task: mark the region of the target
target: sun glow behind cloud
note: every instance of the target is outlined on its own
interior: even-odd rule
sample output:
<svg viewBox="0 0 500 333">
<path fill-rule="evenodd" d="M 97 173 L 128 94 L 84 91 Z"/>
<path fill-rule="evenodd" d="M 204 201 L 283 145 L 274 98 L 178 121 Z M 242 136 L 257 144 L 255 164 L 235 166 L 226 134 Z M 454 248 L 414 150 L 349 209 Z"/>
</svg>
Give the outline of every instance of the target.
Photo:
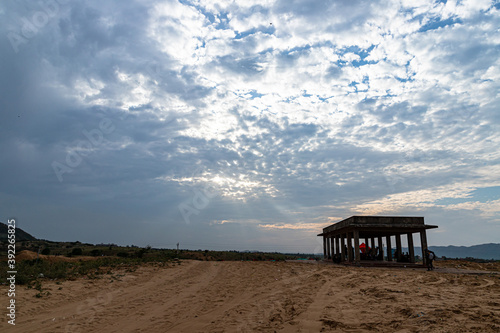
<svg viewBox="0 0 500 333">
<path fill-rule="evenodd" d="M 78 197 L 65 204 L 59 201 L 69 193 L 99 193 L 102 198 L 114 198 L 115 206 L 130 208 L 129 217 L 143 214 L 146 205 L 150 219 L 170 230 L 184 225 L 177 208 L 180 202 L 191 201 L 194 191 L 208 187 L 217 189 L 217 195 L 192 218 L 205 229 L 254 235 L 254 243 L 262 232 L 308 232 L 352 214 L 434 214 L 432 218 L 446 221 L 447 214 L 470 221 L 469 213 L 477 214 L 487 236 L 495 233 L 488 227 L 499 224 L 498 198 L 490 192 L 488 200 L 476 201 L 474 192 L 498 185 L 500 133 L 498 117 L 500 70 L 498 53 L 500 13 L 498 4 L 491 1 L 370 1 L 369 5 L 359 1 L 184 1 L 111 3 L 84 1 L 67 5 L 15 54 L 7 38 L 1 46 L 6 55 L 1 92 L 7 110 L 23 110 L 23 118 L 5 114 L 1 120 L 13 131 L 4 141 L 4 156 L 21 167 L 5 166 L 4 175 L 27 169 L 32 178 L 5 177 L 3 188 L 18 188 L 9 182 L 16 178 L 26 192 L 37 193 L 43 187 L 63 207 L 72 207 L 86 201 L 89 211 L 99 211 L 96 197 Z M 18 18 L 29 17 L 36 8 L 5 2 L 0 5 L 4 35 L 19 28 Z M 110 118 L 117 129 L 87 150 L 77 147 L 86 134 L 97 128 L 101 118 Z M 52 161 L 64 161 L 73 150 L 85 156 L 60 185 L 50 169 Z M 51 221 L 48 214 L 34 210 L 32 219 L 42 216 Z M 7 199 L 15 196 L 13 190 L 4 194 Z"/>
<path fill-rule="evenodd" d="M 316 232 L 316 233 L 329 225 L 331 223 L 296 223 L 292 224 L 288 223 L 274 223 L 272 224 L 261 224 L 257 225 L 261 228 L 267 229 L 282 230 L 280 229 L 294 230 L 301 230 L 311 232 Z"/>
</svg>

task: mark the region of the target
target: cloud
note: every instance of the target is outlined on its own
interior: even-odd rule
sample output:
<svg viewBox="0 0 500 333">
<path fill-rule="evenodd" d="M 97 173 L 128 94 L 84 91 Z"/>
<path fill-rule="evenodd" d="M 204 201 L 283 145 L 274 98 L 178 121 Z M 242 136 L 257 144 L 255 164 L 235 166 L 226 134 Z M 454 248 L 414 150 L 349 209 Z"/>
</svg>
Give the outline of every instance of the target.
<svg viewBox="0 0 500 333">
<path fill-rule="evenodd" d="M 68 238 L 77 230 L 91 241 L 97 238 L 82 227 L 121 230 L 115 242 L 148 244 L 151 233 L 161 245 L 161 234 L 169 235 L 166 245 L 185 237 L 191 244 L 224 242 L 213 229 L 248 246 L 266 246 L 263 241 L 277 242 L 276 248 L 290 246 L 278 233 L 301 232 L 315 245 L 313 230 L 353 214 L 423 213 L 447 230 L 438 241 L 444 244 L 498 220 L 498 200 L 454 202 L 450 199 L 467 199 L 480 189 L 497 185 L 499 153 L 498 83 L 500 79 L 497 30 L 499 11 L 492 1 L 420 1 L 416 2 L 342 1 L 195 1 L 97 2 L 59 3 L 58 12 L 50 15 L 42 5 L 24 1 L 0 3 L 0 47 L 2 54 L 0 85 L 1 114 L 0 151 L 7 162 L 1 165 L 2 211 L 12 211 L 44 237 Z M 192 206 L 196 194 L 207 186 L 217 187 L 217 194 L 186 224 L 178 206 L 184 202 Z M 446 217 L 451 212 L 478 215 L 475 223 L 455 231 Z M 84 133 L 95 133 L 103 119 L 109 119 L 115 128 L 95 144 Z M 67 166 L 60 182 L 52 166 L 54 162 Z M 139 239 L 134 232 L 136 223 L 145 228 Z M 36 32 L 24 36 L 27 25 L 35 24 Z M 24 39 L 13 47 L 12 34 Z M 469 241 L 480 242 L 486 238 L 477 236 Z M 203 243 L 204 233 L 211 237 Z M 244 241 L 243 233 L 253 241 Z"/>
<path fill-rule="evenodd" d="M 313 232 L 318 232 L 318 230 L 321 230 L 329 225 L 330 224 L 326 222 L 324 223 L 304 223 L 286 224 L 288 223 L 280 224 L 261 224 L 257 225 L 261 228 L 268 229 L 275 229 L 279 230 L 282 229 L 297 230 L 301 230 Z"/>
</svg>

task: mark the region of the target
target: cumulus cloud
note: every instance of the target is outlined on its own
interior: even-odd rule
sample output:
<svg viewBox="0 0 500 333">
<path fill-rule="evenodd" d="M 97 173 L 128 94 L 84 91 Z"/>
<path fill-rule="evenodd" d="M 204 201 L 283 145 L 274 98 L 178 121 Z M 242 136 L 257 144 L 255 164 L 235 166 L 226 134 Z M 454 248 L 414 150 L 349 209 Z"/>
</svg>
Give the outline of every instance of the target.
<svg viewBox="0 0 500 333">
<path fill-rule="evenodd" d="M 5 1 L 0 4 L 1 63 L 0 98 L 2 102 L 0 151 L 8 163 L 0 165 L 4 218 L 17 214 L 34 233 L 46 238 L 66 239 L 80 235 L 87 241 L 102 241 L 91 231 L 93 227 L 105 231 L 121 229 L 114 242 L 172 245 L 182 237 L 190 243 L 230 249 L 234 238 L 244 248 L 288 248 L 289 240 L 274 233 L 279 232 L 299 240 L 301 231 L 316 250 L 313 230 L 353 214 L 428 214 L 431 223 L 444 226 L 436 243 L 448 244 L 477 228 L 476 223 L 490 231 L 499 223 L 498 197 L 491 193 L 488 201 L 445 201 L 466 198 L 479 189 L 497 186 L 499 151 L 498 83 L 500 79 L 498 25 L 500 17 L 498 6 L 491 1 L 284 1 L 256 0 L 241 2 L 211 0 L 107 2 L 87 1 L 79 2 L 53 2 Z M 468 231 L 452 229 L 445 216 L 449 211 L 478 214 Z M 114 130 L 104 133 L 99 125 L 108 120 Z M 488 241 L 480 236 L 466 240 L 472 243 Z M 203 192 L 209 187 L 218 189 L 211 195 Z"/>
</svg>

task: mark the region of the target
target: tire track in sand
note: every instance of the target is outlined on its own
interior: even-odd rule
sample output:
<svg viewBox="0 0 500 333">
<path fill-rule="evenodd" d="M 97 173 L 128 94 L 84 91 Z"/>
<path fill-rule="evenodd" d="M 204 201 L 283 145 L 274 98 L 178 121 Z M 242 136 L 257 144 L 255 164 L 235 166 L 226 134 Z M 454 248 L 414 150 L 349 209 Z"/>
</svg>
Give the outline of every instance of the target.
<svg viewBox="0 0 500 333">
<path fill-rule="evenodd" d="M 295 320 L 300 325 L 294 326 L 287 324 L 284 329 L 280 331 L 284 333 L 299 332 L 320 332 L 324 325 L 322 319 L 325 308 L 332 300 L 331 289 L 337 285 L 342 281 L 346 280 L 355 275 L 355 273 L 351 273 L 344 275 L 337 276 L 331 275 L 331 271 L 327 270 L 324 270 L 319 273 L 325 279 L 324 282 L 313 297 L 313 301 L 304 312 L 299 315 Z"/>
<path fill-rule="evenodd" d="M 30 333 L 40 332 L 40 325 L 48 332 L 70 332 L 74 333 L 85 332 L 136 332 L 153 331 L 158 328 L 185 319 L 176 315 L 181 311 L 185 311 L 201 288 L 205 288 L 217 274 L 218 268 L 208 262 L 191 261 L 175 267 L 161 268 L 148 268 L 136 277 L 110 283 L 102 280 L 98 281 L 101 286 L 92 290 L 82 296 L 76 294 L 71 301 L 64 304 L 51 304 L 37 314 L 20 322 L 17 326 L 24 327 L 23 332 Z M 90 306 L 91 301 L 101 299 L 106 301 L 97 306 Z M 50 303 L 50 297 L 44 301 Z M 130 314 L 124 317 L 124 313 Z"/>
</svg>

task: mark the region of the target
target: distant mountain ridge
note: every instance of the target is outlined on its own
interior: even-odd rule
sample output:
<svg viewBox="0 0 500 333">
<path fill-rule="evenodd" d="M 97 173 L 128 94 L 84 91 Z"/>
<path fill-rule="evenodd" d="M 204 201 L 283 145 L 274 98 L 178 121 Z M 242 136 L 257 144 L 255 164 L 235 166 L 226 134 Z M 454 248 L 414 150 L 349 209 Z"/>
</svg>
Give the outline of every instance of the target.
<svg viewBox="0 0 500 333">
<path fill-rule="evenodd" d="M 488 259 L 500 260 L 500 244 L 494 243 L 486 243 L 488 244 L 475 245 L 467 247 L 465 246 L 430 246 L 429 249 L 436 253 L 436 257 L 459 258 L 465 258 Z M 415 247 L 415 255 L 421 255 L 421 247 Z M 403 248 L 402 251 L 407 253 L 408 249 L 407 248 Z"/>
<path fill-rule="evenodd" d="M 15 233 L 16 237 L 16 241 L 34 241 L 38 239 L 34 237 L 20 228 L 19 229 L 16 225 L 16 231 Z M 0 241 L 6 241 L 8 238 L 8 225 L 1 222 L 0 223 Z"/>
<path fill-rule="evenodd" d="M 489 243 L 470 246 L 430 246 L 429 249 L 435 252 L 437 257 L 458 258 L 471 258 L 500 260 L 500 243 Z M 20 228 L 16 228 L 16 241 L 36 241 L 38 239 Z M 0 241 L 6 241 L 8 238 L 8 225 L 0 222 Z M 415 255 L 421 255 L 421 247 L 415 247 Z M 403 252 L 407 252 L 408 248 L 402 248 Z"/>
<path fill-rule="evenodd" d="M 469 247 L 463 246 L 430 246 L 429 248 L 436 253 L 436 256 L 440 257 L 444 256 L 450 258 L 465 258 L 469 257 L 481 259 L 489 259 L 500 260 L 500 244 L 494 243 L 485 244 L 470 246 Z"/>
</svg>

